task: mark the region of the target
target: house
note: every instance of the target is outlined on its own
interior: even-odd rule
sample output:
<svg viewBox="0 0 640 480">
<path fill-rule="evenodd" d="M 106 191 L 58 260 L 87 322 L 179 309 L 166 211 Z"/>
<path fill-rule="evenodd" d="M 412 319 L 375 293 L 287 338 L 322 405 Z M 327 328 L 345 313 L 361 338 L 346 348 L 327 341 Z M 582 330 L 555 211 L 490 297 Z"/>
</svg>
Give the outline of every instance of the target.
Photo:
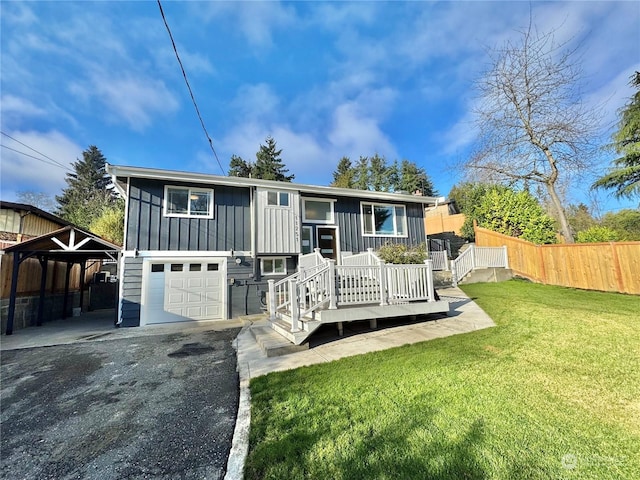
<svg viewBox="0 0 640 480">
<path fill-rule="evenodd" d="M 83 293 L 87 285 L 85 278 L 90 279 L 93 273 L 100 271 L 102 265 L 98 262 L 87 264 L 87 259 L 102 258 L 92 252 L 86 252 L 87 247 L 117 251 L 118 248 L 89 233 L 79 229 L 63 219 L 30 205 L 0 201 L 0 275 L 2 279 L 0 298 L 0 314 L 3 331 L 10 335 L 13 330 L 41 324 L 43 320 L 63 318 L 71 314 L 71 308 L 85 309 Z M 85 252 L 75 248 L 82 241 Z M 74 245 L 70 246 L 69 241 L 73 238 Z"/>
<path fill-rule="evenodd" d="M 301 258 L 318 256 L 341 265 L 344 258 L 364 254 L 390 241 L 413 245 L 425 242 L 424 207 L 435 202 L 435 198 L 382 192 L 363 191 L 244 178 L 126 166 L 106 165 L 115 185 L 126 199 L 125 238 L 120 269 L 121 275 L 119 324 L 126 326 L 209 319 L 223 319 L 266 311 L 269 281 L 279 282 L 296 274 Z"/>
</svg>

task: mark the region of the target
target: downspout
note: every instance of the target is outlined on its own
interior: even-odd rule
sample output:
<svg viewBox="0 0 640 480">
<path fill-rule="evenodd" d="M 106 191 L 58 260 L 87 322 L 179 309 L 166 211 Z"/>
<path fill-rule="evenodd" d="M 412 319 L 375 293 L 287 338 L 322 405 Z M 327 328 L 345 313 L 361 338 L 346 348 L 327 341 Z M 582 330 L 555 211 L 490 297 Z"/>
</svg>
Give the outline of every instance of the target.
<svg viewBox="0 0 640 480">
<path fill-rule="evenodd" d="M 250 214 L 251 231 L 250 236 L 251 234 L 251 247 L 253 263 L 253 279 L 256 283 L 259 279 L 259 272 L 257 262 L 257 212 L 256 191 L 256 187 L 252 186 L 250 189 L 250 206 L 251 216 Z"/>
</svg>

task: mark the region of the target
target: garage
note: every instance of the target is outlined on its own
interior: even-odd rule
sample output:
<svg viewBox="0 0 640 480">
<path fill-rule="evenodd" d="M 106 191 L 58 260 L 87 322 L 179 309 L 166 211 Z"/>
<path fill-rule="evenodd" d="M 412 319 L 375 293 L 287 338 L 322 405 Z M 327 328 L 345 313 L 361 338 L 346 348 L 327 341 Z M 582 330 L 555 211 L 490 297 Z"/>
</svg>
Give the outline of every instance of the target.
<svg viewBox="0 0 640 480">
<path fill-rule="evenodd" d="M 143 303 L 142 324 L 154 324 L 203 320 L 226 319 L 225 297 L 226 259 L 222 258 L 205 258 L 189 259 L 182 259 L 149 259 L 145 262 L 144 271 L 144 285 L 143 289 L 146 293 L 146 297 Z"/>
</svg>

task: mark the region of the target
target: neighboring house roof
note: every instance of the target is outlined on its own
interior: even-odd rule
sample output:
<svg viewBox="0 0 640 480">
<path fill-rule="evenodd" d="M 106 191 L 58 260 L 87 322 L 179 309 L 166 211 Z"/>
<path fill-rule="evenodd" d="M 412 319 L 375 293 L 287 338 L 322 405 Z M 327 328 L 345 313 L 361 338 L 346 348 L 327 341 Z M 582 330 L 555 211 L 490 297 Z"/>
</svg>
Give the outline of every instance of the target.
<svg viewBox="0 0 640 480">
<path fill-rule="evenodd" d="M 353 197 L 378 200 L 398 201 L 432 205 L 442 198 L 406 194 L 350 189 L 325 186 L 317 186 L 250 178 L 225 176 L 139 167 L 113 165 L 107 164 L 105 170 L 114 177 L 114 184 L 121 189 L 116 178 L 128 177 L 143 178 L 179 182 L 202 183 L 241 187 L 260 187 L 269 189 L 288 190 L 293 190 L 305 193 L 321 195 Z"/>
<path fill-rule="evenodd" d="M 61 226 L 66 226 L 71 225 L 71 223 L 57 216 L 31 205 L 4 201 L 0 201 L 0 209 L 8 209 L 18 211 L 25 211 L 53 222 L 57 223 Z"/>
</svg>

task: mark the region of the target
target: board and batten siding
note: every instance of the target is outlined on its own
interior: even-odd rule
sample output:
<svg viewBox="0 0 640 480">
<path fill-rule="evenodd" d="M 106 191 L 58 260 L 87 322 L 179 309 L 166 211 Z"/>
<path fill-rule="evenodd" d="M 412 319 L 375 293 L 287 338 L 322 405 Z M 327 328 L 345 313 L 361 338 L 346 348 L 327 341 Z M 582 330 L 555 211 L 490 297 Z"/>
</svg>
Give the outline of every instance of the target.
<svg viewBox="0 0 640 480">
<path fill-rule="evenodd" d="M 300 200 L 298 191 L 278 190 L 289 195 L 289 205 L 285 207 L 279 206 L 271 206 L 267 204 L 267 196 L 269 191 L 278 191 L 258 188 L 256 193 L 257 201 L 257 254 L 292 254 L 300 252 Z"/>
<path fill-rule="evenodd" d="M 128 219 L 125 249 L 176 251 L 207 251 L 251 250 L 251 227 L 250 196 L 248 188 L 198 184 L 189 184 L 178 182 L 166 182 L 144 179 L 132 178 L 129 186 Z M 164 216 L 163 207 L 165 185 L 213 189 L 214 205 L 214 219 L 191 217 L 193 218 L 168 217 Z"/>
<path fill-rule="evenodd" d="M 404 237 L 383 236 L 377 237 L 363 235 L 361 216 L 361 203 L 376 203 L 375 201 L 344 197 L 336 197 L 335 210 L 335 221 L 339 228 L 340 252 L 349 251 L 355 253 L 364 252 L 369 248 L 378 249 L 386 243 L 396 243 L 405 244 L 409 246 L 418 245 L 425 242 L 425 234 L 422 205 L 400 202 L 378 202 L 387 204 L 404 205 L 406 209 L 408 236 Z"/>
<path fill-rule="evenodd" d="M 140 318 L 142 294 L 142 280 L 143 258 L 124 258 L 124 266 L 121 280 L 122 284 L 121 314 L 122 326 L 127 327 L 140 325 Z"/>
</svg>

